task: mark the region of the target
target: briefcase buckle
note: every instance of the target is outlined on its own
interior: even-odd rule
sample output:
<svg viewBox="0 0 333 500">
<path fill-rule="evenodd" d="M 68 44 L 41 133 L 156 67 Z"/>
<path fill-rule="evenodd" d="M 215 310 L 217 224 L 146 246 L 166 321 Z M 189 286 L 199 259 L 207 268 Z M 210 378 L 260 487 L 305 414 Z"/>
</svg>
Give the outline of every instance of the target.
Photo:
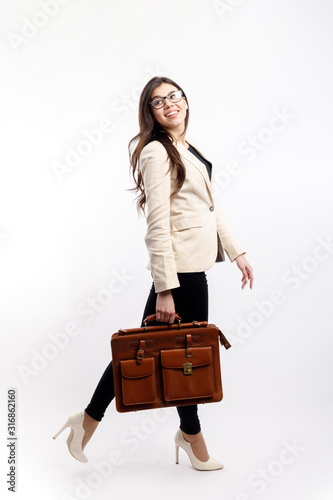
<svg viewBox="0 0 333 500">
<path fill-rule="evenodd" d="M 146 342 L 144 340 L 140 340 L 137 352 L 137 360 L 138 364 L 141 364 L 141 361 L 144 357 L 144 351 L 146 347 Z"/>
</svg>

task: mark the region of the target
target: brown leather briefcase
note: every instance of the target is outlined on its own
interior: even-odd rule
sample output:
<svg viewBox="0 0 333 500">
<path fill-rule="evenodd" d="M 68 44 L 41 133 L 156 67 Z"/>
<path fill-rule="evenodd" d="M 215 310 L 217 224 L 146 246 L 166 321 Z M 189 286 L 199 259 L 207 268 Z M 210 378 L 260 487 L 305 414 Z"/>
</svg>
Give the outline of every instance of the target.
<svg viewBox="0 0 333 500">
<path fill-rule="evenodd" d="M 227 350 L 231 345 L 218 327 L 205 321 L 186 323 L 182 324 L 180 316 L 176 314 L 177 323 L 154 326 L 147 326 L 148 322 L 156 319 L 156 315 L 147 316 L 144 322 L 144 327 L 128 329 L 121 329 L 112 335 L 111 340 L 116 408 L 118 412 L 125 412 L 156 408 L 215 402 L 221 401 L 223 397 L 219 347 L 219 341 Z"/>
</svg>

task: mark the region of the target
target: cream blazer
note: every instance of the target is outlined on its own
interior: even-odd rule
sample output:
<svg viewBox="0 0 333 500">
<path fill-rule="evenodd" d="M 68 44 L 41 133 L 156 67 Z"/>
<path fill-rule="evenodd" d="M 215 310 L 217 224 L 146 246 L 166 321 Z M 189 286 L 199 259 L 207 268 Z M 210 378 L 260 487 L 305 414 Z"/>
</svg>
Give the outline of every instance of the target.
<svg viewBox="0 0 333 500">
<path fill-rule="evenodd" d="M 176 176 L 174 172 L 168 171 L 170 165 L 164 145 L 157 141 L 152 141 L 143 148 L 139 160 L 138 167 L 142 174 L 146 199 L 145 211 L 147 222 L 147 229 L 145 240 L 149 255 L 149 259 L 146 269 L 150 270 L 153 278 L 156 293 L 181 286 L 176 273 L 205 271 L 212 267 L 215 262 L 225 261 L 224 249 L 232 263 L 238 255 L 246 253 L 234 235 L 224 214 L 214 195 L 214 168 L 212 168 L 211 181 L 205 165 L 180 143 L 173 141 L 179 152 L 186 170 L 186 177 L 183 185 L 179 192 L 170 199 L 170 194 L 176 187 Z M 205 159 L 209 160 L 193 139 L 186 138 L 187 142 L 191 144 Z"/>
</svg>

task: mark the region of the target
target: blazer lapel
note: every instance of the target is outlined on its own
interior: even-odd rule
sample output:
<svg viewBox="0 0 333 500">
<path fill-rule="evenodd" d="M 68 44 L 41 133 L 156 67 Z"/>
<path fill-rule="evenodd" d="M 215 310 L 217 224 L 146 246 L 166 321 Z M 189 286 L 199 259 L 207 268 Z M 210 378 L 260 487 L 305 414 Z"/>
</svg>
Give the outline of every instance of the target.
<svg viewBox="0 0 333 500">
<path fill-rule="evenodd" d="M 203 152 L 200 148 L 200 147 L 195 140 L 190 137 L 187 137 L 186 140 L 189 144 L 193 146 L 206 160 L 212 164 L 211 160 L 207 157 L 207 155 L 203 153 Z M 189 151 L 186 149 L 185 147 L 186 151 Z"/>
<path fill-rule="evenodd" d="M 181 156 L 182 156 L 199 170 L 203 177 L 206 183 L 207 188 L 210 196 L 213 202 L 211 190 L 211 181 L 208 174 L 206 166 L 195 156 L 186 148 L 184 146 L 177 142 L 176 146 Z M 212 163 L 202 151 L 200 151 L 195 141 L 187 137 L 187 142 L 191 145 L 208 161 L 212 164 Z M 213 164 L 212 167 L 213 169 Z"/>
</svg>

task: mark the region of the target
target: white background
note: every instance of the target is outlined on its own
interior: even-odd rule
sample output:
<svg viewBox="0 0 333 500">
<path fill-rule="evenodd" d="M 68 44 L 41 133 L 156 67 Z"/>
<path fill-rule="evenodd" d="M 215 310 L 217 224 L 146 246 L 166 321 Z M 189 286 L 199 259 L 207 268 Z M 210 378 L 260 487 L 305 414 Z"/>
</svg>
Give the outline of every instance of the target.
<svg viewBox="0 0 333 500">
<path fill-rule="evenodd" d="M 17 499 L 105 499 L 118 494 L 125 498 L 200 498 L 214 495 L 227 500 L 280 499 L 327 500 L 332 499 L 332 296 L 330 279 L 333 270 L 332 225 L 332 3 L 328 0 L 247 0 L 91 1 L 2 0 L 0 9 L 1 29 L 1 95 L 0 271 L 1 343 L 1 491 L 12 498 L 7 490 L 7 389 L 17 389 Z M 210 454 L 226 464 L 221 471 L 205 472 L 195 471 L 181 449 L 181 464 L 175 466 L 173 437 L 179 425 L 176 409 L 167 416 L 163 410 L 118 414 L 113 401 L 87 449 L 88 464 L 77 463 L 67 451 L 65 431 L 55 442 L 52 437 L 72 413 L 84 410 L 110 358 L 110 338 L 119 329 L 139 326 L 151 283 L 150 272 L 145 268 L 148 256 L 144 243 L 145 219 L 137 216 L 127 153 L 128 142 L 138 131 L 138 97 L 145 83 L 156 74 L 171 77 L 185 89 L 190 105 L 189 135 L 196 139 L 215 167 L 217 196 L 255 272 L 254 289 L 241 289 L 241 272 L 229 259 L 209 269 L 210 322 L 218 324 L 234 347 L 221 351 L 224 400 L 217 404 L 199 406 L 201 425 Z M 55 166 L 66 165 L 66 156 L 106 119 L 112 129 L 61 176 Z M 113 278 L 118 291 L 94 316 L 82 316 L 90 297 L 98 301 Z M 98 463 L 109 461 L 116 450 L 121 458 L 105 478 L 95 471 Z M 142 433 L 129 445 L 127 440 L 135 425 Z M 55 338 L 67 339 L 67 346 L 56 347 Z M 257 146 L 249 154 L 246 143 L 255 139 Z M 64 334 L 74 321 L 76 336 Z M 278 112 L 286 118 L 273 121 Z"/>
</svg>

